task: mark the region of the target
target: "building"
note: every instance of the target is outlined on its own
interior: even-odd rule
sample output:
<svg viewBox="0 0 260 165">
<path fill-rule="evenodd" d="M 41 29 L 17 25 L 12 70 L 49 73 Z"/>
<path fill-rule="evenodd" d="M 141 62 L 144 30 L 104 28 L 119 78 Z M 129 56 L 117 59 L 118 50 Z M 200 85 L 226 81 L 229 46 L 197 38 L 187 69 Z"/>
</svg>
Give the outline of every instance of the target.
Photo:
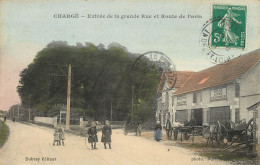
<svg viewBox="0 0 260 165">
<path fill-rule="evenodd" d="M 163 99 L 167 97 L 167 91 L 162 90 L 161 99 L 159 96 L 157 115 L 163 110 L 166 109 L 164 103 L 170 102 L 168 110 L 172 116 L 171 121 L 177 121 L 181 123 L 194 117 L 199 125 L 207 125 L 219 121 L 222 123 L 229 121 L 237 122 L 243 119 L 250 120 L 253 116 L 253 112 L 247 110 L 247 108 L 260 100 L 260 49 L 254 51 L 233 59 L 225 63 L 214 66 L 199 72 L 190 72 L 190 76 L 179 86 L 176 84 L 175 88 L 168 92 L 170 97 L 169 101 Z M 164 117 L 161 117 L 161 122 L 164 123 L 168 116 Z M 167 83 L 165 83 L 163 88 L 160 87 L 161 83 L 160 83 L 159 88 L 161 89 L 167 88 Z M 179 77 L 177 75 L 177 82 Z"/>
<path fill-rule="evenodd" d="M 163 72 L 157 91 L 158 95 L 157 103 L 156 119 L 161 122 L 162 125 L 165 125 L 167 120 L 170 119 L 173 123 L 175 116 L 174 118 L 175 113 L 173 110 L 174 104 L 173 99 L 174 95 L 173 95 L 176 89 L 180 88 L 183 83 L 193 74 L 193 72 L 187 71 L 178 71 L 174 73 L 170 72 Z M 174 84 L 172 81 L 176 75 L 177 75 L 177 80 Z M 172 88 L 173 86 L 174 85 L 174 88 Z"/>
</svg>

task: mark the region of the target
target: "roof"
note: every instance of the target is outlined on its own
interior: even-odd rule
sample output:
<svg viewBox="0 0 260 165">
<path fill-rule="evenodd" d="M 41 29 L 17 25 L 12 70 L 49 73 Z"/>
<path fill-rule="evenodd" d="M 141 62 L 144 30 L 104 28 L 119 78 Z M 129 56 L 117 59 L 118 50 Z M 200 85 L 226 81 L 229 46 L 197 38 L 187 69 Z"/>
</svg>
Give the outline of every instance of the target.
<svg viewBox="0 0 260 165">
<path fill-rule="evenodd" d="M 186 81 L 177 91 L 176 89 L 175 95 L 179 95 L 181 94 L 188 93 L 208 88 L 225 84 L 235 79 L 239 78 L 245 74 L 260 61 L 260 49 L 257 49 L 257 50 L 235 58 L 225 63 L 216 65 L 207 69 L 195 73 L 190 77 L 188 81 Z"/>
<path fill-rule="evenodd" d="M 169 87 L 173 87 L 173 84 L 175 88 L 180 88 L 183 83 L 195 72 L 189 71 L 178 71 L 174 72 L 170 71 L 165 71 L 167 72 L 163 72 L 161 78 L 158 88 L 157 93 L 161 93 L 163 89 L 166 79 L 167 80 Z M 174 80 L 177 73 L 177 79 L 175 85 L 174 84 Z"/>
</svg>

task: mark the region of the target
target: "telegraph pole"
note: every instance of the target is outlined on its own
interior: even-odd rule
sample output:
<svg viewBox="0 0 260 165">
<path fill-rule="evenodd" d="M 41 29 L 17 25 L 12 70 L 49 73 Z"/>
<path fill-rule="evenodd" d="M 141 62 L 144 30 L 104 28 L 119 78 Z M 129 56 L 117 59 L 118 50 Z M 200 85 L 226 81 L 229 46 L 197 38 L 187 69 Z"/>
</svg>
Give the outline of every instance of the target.
<svg viewBox="0 0 260 165">
<path fill-rule="evenodd" d="M 19 103 L 18 105 L 18 119 L 19 117 Z"/>
<path fill-rule="evenodd" d="M 67 101 L 66 116 L 66 128 L 68 131 L 70 124 L 70 101 L 71 85 L 71 64 L 69 64 L 68 73 L 68 81 L 67 96 Z"/>
<path fill-rule="evenodd" d="M 112 121 L 112 99 L 111 101 L 111 110 L 110 114 L 111 112 L 110 121 Z"/>
<path fill-rule="evenodd" d="M 133 117 L 134 105 L 134 97 L 133 99 L 134 95 L 133 97 L 134 93 L 133 95 L 134 90 L 134 86 L 132 84 L 132 93 L 131 91 L 132 95 L 132 104 L 131 117 L 131 121 L 133 121 Z"/>
</svg>

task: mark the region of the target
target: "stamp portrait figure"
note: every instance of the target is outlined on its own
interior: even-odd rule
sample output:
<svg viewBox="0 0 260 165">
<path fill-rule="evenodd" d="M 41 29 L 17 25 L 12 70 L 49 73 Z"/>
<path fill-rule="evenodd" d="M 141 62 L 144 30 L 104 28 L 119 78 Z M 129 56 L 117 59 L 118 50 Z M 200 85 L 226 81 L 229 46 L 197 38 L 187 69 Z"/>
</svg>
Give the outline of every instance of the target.
<svg viewBox="0 0 260 165">
<path fill-rule="evenodd" d="M 237 16 L 239 16 L 240 15 L 235 13 L 230 9 L 232 8 L 228 8 L 227 12 L 222 19 L 218 22 L 218 26 L 221 28 L 223 28 L 224 37 L 223 38 L 223 42 L 225 42 L 225 45 L 229 45 L 229 43 L 231 43 L 237 45 L 237 41 L 239 40 L 239 37 L 235 34 L 232 32 L 232 23 L 234 22 L 238 24 L 240 24 L 242 23 L 235 18 Z"/>
</svg>

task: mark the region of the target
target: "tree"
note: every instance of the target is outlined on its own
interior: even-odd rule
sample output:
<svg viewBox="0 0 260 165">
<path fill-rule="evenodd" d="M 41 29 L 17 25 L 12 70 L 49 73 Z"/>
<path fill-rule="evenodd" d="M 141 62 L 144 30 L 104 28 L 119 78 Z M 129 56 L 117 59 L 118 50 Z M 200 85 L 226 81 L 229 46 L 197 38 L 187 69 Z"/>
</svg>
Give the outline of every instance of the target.
<svg viewBox="0 0 260 165">
<path fill-rule="evenodd" d="M 110 118 L 110 108 L 112 100 L 113 102 L 113 120 L 125 120 L 130 113 L 131 109 L 132 85 L 135 85 L 134 96 L 137 120 L 145 120 L 152 112 L 152 103 L 155 98 L 158 81 L 158 76 L 156 68 L 149 67 L 146 61 L 142 61 L 142 64 L 136 66 L 134 73 L 131 67 L 137 56 L 126 51 L 127 49 L 119 44 L 111 43 L 107 50 L 102 43 L 97 47 L 91 43 L 86 43 L 85 47 L 80 44 L 73 46 L 69 45 L 64 41 L 53 41 L 37 54 L 32 63 L 20 73 L 20 80 L 17 89 L 22 101 L 23 106 L 33 108 L 37 115 L 48 116 L 53 116 L 59 114 L 60 109 L 58 105 L 66 105 L 67 83 L 67 76 L 68 64 L 72 65 L 71 106 L 78 115 L 87 116 L 91 116 L 99 120 Z"/>
</svg>

